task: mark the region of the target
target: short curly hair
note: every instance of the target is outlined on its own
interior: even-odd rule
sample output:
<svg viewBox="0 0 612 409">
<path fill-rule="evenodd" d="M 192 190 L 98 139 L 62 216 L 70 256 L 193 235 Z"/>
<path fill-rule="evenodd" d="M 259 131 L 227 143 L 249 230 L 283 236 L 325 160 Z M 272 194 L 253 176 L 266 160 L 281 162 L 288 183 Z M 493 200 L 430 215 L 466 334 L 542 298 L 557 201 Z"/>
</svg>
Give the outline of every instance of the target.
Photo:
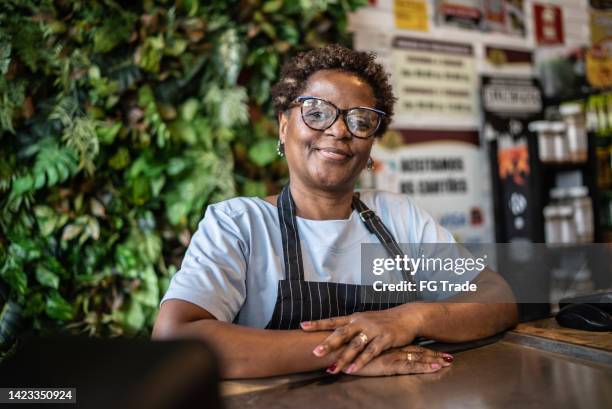
<svg viewBox="0 0 612 409">
<path fill-rule="evenodd" d="M 393 107 L 396 99 L 393 93 L 388 74 L 381 65 L 375 61 L 376 55 L 372 53 L 353 50 L 337 44 L 331 44 L 326 46 L 301 53 L 287 61 L 282 68 L 279 80 L 271 89 L 272 100 L 273 106 L 277 114 L 287 111 L 291 106 L 292 102 L 303 92 L 310 77 L 315 73 L 322 70 L 339 70 L 355 74 L 368 84 L 372 89 L 376 102 L 375 108 L 382 110 L 387 114 L 383 119 L 377 132 L 377 136 L 384 134 L 393 116 Z"/>
</svg>

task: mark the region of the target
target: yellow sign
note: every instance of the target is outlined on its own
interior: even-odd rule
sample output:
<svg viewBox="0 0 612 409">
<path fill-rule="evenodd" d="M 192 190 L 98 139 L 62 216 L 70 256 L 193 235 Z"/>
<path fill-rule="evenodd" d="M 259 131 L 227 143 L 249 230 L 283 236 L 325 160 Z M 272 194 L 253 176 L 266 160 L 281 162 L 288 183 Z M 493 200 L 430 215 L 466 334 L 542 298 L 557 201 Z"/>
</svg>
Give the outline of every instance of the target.
<svg viewBox="0 0 612 409">
<path fill-rule="evenodd" d="M 394 11 L 396 28 L 417 31 L 428 31 L 428 24 L 429 26 L 426 0 L 394 0 Z"/>
<path fill-rule="evenodd" d="M 612 55 L 604 50 L 597 48 L 592 48 L 586 52 L 586 73 L 588 82 L 594 87 L 599 88 L 606 88 L 612 86 Z"/>
<path fill-rule="evenodd" d="M 606 88 L 612 86 L 612 11 L 590 9 L 592 48 L 586 52 L 586 72 L 588 81 L 593 87 L 602 88 Z"/>
<path fill-rule="evenodd" d="M 612 42 L 612 11 L 600 10 L 591 9 L 590 13 L 591 31 L 591 41 L 593 45 L 600 45 L 600 43 L 609 41 Z"/>
</svg>

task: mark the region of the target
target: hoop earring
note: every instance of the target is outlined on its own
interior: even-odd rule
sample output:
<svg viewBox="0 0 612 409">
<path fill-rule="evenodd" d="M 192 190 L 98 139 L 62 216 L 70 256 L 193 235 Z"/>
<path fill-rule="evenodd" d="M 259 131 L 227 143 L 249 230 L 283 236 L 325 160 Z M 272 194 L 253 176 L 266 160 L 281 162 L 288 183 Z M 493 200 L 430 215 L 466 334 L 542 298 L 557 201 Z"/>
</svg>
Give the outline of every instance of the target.
<svg viewBox="0 0 612 409">
<path fill-rule="evenodd" d="M 277 149 L 277 154 L 281 157 L 283 157 L 285 154 L 284 143 L 282 143 L 280 139 L 278 141 L 276 151 Z"/>
<path fill-rule="evenodd" d="M 369 157 L 368 161 L 367 162 L 366 169 L 371 172 L 373 170 L 374 166 L 374 162 L 372 158 L 373 157 Z"/>
</svg>

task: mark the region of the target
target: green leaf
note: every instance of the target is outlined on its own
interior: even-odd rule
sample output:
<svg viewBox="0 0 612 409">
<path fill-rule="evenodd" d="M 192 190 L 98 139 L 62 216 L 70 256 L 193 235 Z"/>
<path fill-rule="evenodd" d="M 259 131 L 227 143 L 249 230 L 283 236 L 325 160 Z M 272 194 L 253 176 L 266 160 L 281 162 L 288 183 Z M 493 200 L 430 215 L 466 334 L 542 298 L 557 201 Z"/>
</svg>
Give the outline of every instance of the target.
<svg viewBox="0 0 612 409">
<path fill-rule="evenodd" d="M 199 107 L 199 104 L 197 100 L 193 98 L 189 98 L 182 106 L 181 104 L 180 113 L 182 118 L 186 121 L 192 121 L 195 116 Z"/>
<path fill-rule="evenodd" d="M 116 153 L 110 158 L 108 163 L 111 168 L 117 170 L 123 169 L 129 165 L 131 161 L 130 154 L 128 149 L 124 147 L 120 147 Z"/>
<path fill-rule="evenodd" d="M 161 60 L 163 56 L 164 46 L 164 40 L 161 35 L 156 37 L 150 37 L 146 39 L 143 46 L 137 51 L 136 64 L 146 71 L 155 73 L 159 72 Z"/>
<path fill-rule="evenodd" d="M 172 176 L 177 175 L 187 168 L 188 164 L 188 163 L 184 158 L 176 157 L 169 160 L 167 169 L 167 173 Z"/>
<path fill-rule="evenodd" d="M 268 165 L 276 159 L 277 155 L 276 149 L 277 141 L 270 139 L 266 139 L 258 142 L 252 146 L 249 150 L 248 154 L 250 159 L 256 164 L 261 167 Z"/>
<path fill-rule="evenodd" d="M 37 220 L 41 235 L 44 237 L 48 236 L 54 232 L 58 223 L 58 218 L 54 210 L 47 206 L 41 205 L 34 208 L 34 212 Z"/>
<path fill-rule="evenodd" d="M 79 224 L 69 224 L 64 228 L 62 236 L 62 241 L 69 241 L 73 239 L 79 235 L 83 230 L 84 226 Z"/>
<path fill-rule="evenodd" d="M 34 187 L 32 188 L 37 189 L 38 189 L 42 188 L 45 184 L 46 181 L 45 174 L 41 173 L 42 174 L 35 175 Z"/>
<path fill-rule="evenodd" d="M 39 283 L 43 285 L 51 288 L 58 289 L 59 287 L 59 276 L 49 270 L 41 265 L 36 266 L 36 278 Z"/>
<path fill-rule="evenodd" d="M 21 326 L 23 311 L 22 307 L 16 302 L 12 300 L 8 300 L 0 309 L 0 350 L 4 350 L 9 345 L 13 342 L 19 331 Z M 2 361 L 2 357 L 0 355 L 0 361 Z"/>
<path fill-rule="evenodd" d="M 17 177 L 13 180 L 10 196 L 10 200 L 14 200 L 18 197 L 34 189 L 42 188 L 41 179 L 45 178 L 47 187 L 53 186 L 61 180 L 63 181 L 76 172 L 77 167 L 75 154 L 72 149 L 65 147 L 59 147 L 57 143 L 50 138 L 46 138 L 37 144 L 30 147 L 30 152 L 36 152 L 36 160 L 30 174 Z"/>
<path fill-rule="evenodd" d="M 150 186 L 147 180 L 142 178 L 137 179 L 132 181 L 131 198 L 133 202 L 137 205 L 142 205 L 148 201 L 150 197 Z"/>
<path fill-rule="evenodd" d="M 280 28 L 282 38 L 286 41 L 292 45 L 298 45 L 300 38 L 300 34 L 296 27 L 292 25 L 288 24 L 283 24 Z"/>
<path fill-rule="evenodd" d="M 244 44 L 240 41 L 237 30 L 234 28 L 230 28 L 224 32 L 218 40 L 217 53 L 218 68 L 222 69 L 220 73 L 224 76 L 226 85 L 231 86 L 235 85 L 242 66 L 242 62 L 245 52 Z"/>
<path fill-rule="evenodd" d="M 247 95 L 244 87 L 237 87 L 222 89 L 216 85 L 212 85 L 205 96 L 204 101 L 207 106 L 215 115 L 215 120 L 218 121 L 220 126 L 226 128 L 246 123 L 249 117 L 247 102 Z"/>
<path fill-rule="evenodd" d="M 117 122 L 110 125 L 103 125 L 96 127 L 96 132 L 98 138 L 102 144 L 109 145 L 113 143 L 122 126 L 121 122 Z"/>
<path fill-rule="evenodd" d="M 37 315 L 45 312 L 45 300 L 43 296 L 40 292 L 36 292 L 28 297 L 26 303 L 25 314 L 28 316 Z"/>
<path fill-rule="evenodd" d="M 13 181 L 12 188 L 12 194 L 15 195 L 22 195 L 20 194 L 30 191 L 34 187 L 35 183 L 34 179 L 29 175 L 25 175 L 17 178 Z"/>
<path fill-rule="evenodd" d="M 269 0 L 264 3 L 264 4 L 263 8 L 262 8 L 265 13 L 275 13 L 280 10 L 283 5 L 283 0 Z"/>
<path fill-rule="evenodd" d="M 56 291 L 52 291 L 47 297 L 46 302 L 46 314 L 50 317 L 57 320 L 64 321 L 68 321 L 72 319 L 74 315 L 73 307 Z"/>
<path fill-rule="evenodd" d="M 8 284 L 15 290 L 17 294 L 24 296 L 26 294 L 28 281 L 26 273 L 20 268 L 9 268 L 2 272 L 1 276 L 5 279 Z"/>
<path fill-rule="evenodd" d="M 122 42 L 128 39 L 134 22 L 137 18 L 131 14 L 123 13 L 120 15 L 111 15 L 103 19 L 104 23 L 101 27 L 94 29 L 93 41 L 94 47 L 93 46 L 94 52 L 101 53 L 109 52 Z"/>
<path fill-rule="evenodd" d="M 128 304 L 126 311 L 123 314 L 123 323 L 127 330 L 131 332 L 135 332 L 139 330 L 143 327 L 145 320 L 145 316 L 143 311 L 142 306 L 139 302 L 135 300 L 131 300 Z"/>
<path fill-rule="evenodd" d="M 4 75 L 7 73 L 8 69 L 11 59 L 11 44 L 8 38 L 4 38 L 0 37 L 0 75 Z"/>
<path fill-rule="evenodd" d="M 164 51 L 165 55 L 175 56 L 173 57 L 180 56 L 184 52 L 188 44 L 187 40 L 182 39 L 174 38 L 166 44 Z"/>
<path fill-rule="evenodd" d="M 169 131 L 175 138 L 183 141 L 189 145 L 193 145 L 198 142 L 198 138 L 197 134 L 192 125 L 184 120 L 180 119 L 172 122 L 169 127 Z"/>
<path fill-rule="evenodd" d="M 153 268 L 148 266 L 143 272 L 141 284 L 133 294 L 132 298 L 143 305 L 155 308 L 157 307 L 160 300 L 158 279 Z"/>
</svg>

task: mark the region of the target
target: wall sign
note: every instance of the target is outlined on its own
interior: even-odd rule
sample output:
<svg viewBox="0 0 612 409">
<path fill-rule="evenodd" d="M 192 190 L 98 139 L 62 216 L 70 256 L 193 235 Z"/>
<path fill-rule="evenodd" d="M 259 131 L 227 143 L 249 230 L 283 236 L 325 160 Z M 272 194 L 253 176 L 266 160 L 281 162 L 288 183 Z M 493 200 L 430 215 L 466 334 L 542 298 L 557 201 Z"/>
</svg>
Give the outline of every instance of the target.
<svg viewBox="0 0 612 409">
<path fill-rule="evenodd" d="M 436 0 L 436 17 L 438 24 L 459 26 L 460 27 L 470 29 L 479 29 L 480 24 L 483 16 L 482 7 L 480 0 Z"/>
<path fill-rule="evenodd" d="M 435 20 L 439 26 L 454 26 L 472 30 L 479 30 L 487 32 L 497 32 L 517 36 L 525 36 L 525 17 L 523 0 L 436 0 Z"/>
<path fill-rule="evenodd" d="M 521 68 L 530 69 L 533 63 L 533 59 L 531 51 L 506 48 L 491 46 L 485 46 L 485 54 L 487 65 L 497 68 Z"/>
<path fill-rule="evenodd" d="M 560 7 L 547 4 L 540 4 L 534 3 L 533 8 L 535 32 L 536 42 L 541 45 L 562 45 L 564 42 L 564 35 L 562 9 Z"/>
<path fill-rule="evenodd" d="M 487 139 L 494 139 L 498 142 L 496 155 L 498 174 L 493 176 L 498 180 L 499 198 L 497 223 L 503 223 L 502 231 L 505 237 L 497 237 L 502 241 L 511 241 L 518 238 L 533 238 L 534 215 L 532 203 L 533 199 L 530 187 L 531 170 L 527 138 L 530 137 L 528 130 L 528 123 L 540 116 L 543 106 L 541 91 L 536 81 L 530 78 L 482 76 L 481 87 L 484 121 L 484 127 Z"/>
<path fill-rule="evenodd" d="M 394 8 L 395 24 L 396 28 L 417 31 L 428 31 L 429 25 L 426 0 L 394 0 Z"/>
<path fill-rule="evenodd" d="M 586 55 L 586 68 L 587 78 L 590 84 L 595 87 L 602 88 L 612 87 L 612 55 L 612 8 L 595 8 L 593 3 L 590 12 L 591 44 L 593 45 Z"/>
<path fill-rule="evenodd" d="M 449 230 L 459 242 L 470 243 L 492 242 L 491 226 L 492 220 L 484 203 L 482 164 L 483 159 L 478 143 L 478 135 L 476 131 L 457 132 L 458 136 L 454 139 L 450 131 L 436 131 L 400 130 L 404 139 L 419 142 L 409 143 L 390 149 L 383 147 L 379 144 L 374 145 L 372 156 L 375 161 L 375 170 L 373 175 L 366 172 L 363 176 L 370 179 L 366 185 L 373 188 L 406 194 L 419 206 L 432 215 L 436 221 Z M 432 135 L 437 133 L 443 137 L 433 140 Z"/>
<path fill-rule="evenodd" d="M 392 58 L 394 89 L 398 98 L 395 121 L 397 125 L 439 127 L 441 122 L 448 126 L 464 126 L 477 128 L 478 124 L 477 83 L 473 49 L 471 45 L 466 44 L 426 40 L 400 36 L 392 40 Z"/>
</svg>

